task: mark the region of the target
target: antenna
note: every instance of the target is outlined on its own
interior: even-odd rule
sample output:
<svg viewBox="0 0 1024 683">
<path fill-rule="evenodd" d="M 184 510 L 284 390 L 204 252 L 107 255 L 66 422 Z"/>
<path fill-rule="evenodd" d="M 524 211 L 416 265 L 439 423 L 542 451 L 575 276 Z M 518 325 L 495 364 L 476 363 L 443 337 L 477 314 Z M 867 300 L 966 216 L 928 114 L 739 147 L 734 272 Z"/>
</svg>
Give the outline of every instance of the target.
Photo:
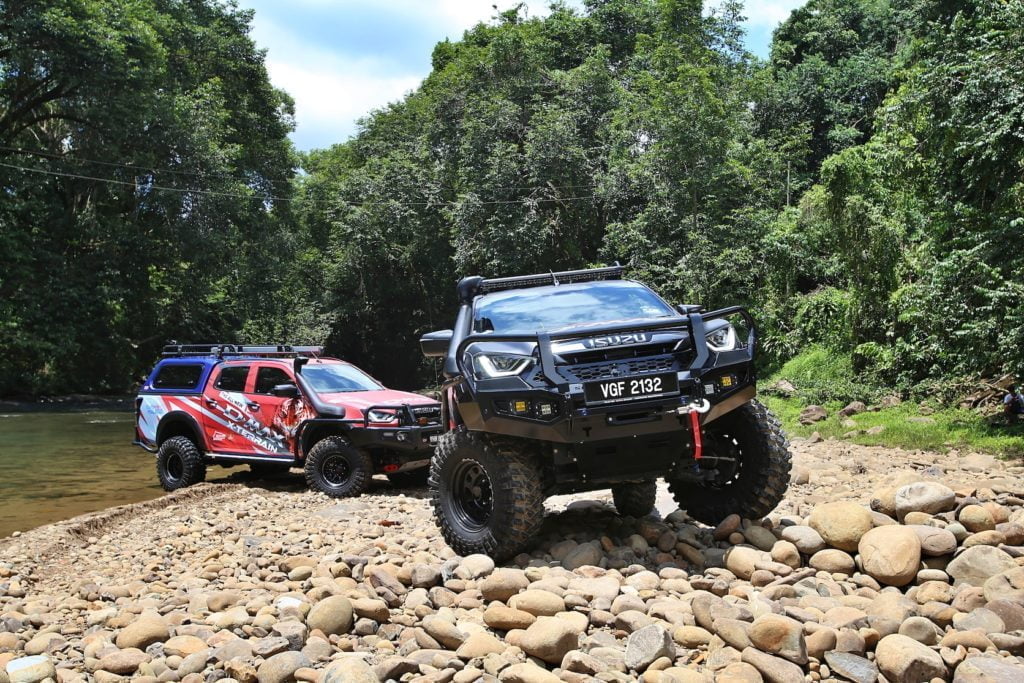
<svg viewBox="0 0 1024 683">
<path fill-rule="evenodd" d="M 558 286 L 560 284 L 554 272 L 555 271 L 549 270 L 550 276 L 551 274 L 552 283 L 554 286 Z"/>
</svg>

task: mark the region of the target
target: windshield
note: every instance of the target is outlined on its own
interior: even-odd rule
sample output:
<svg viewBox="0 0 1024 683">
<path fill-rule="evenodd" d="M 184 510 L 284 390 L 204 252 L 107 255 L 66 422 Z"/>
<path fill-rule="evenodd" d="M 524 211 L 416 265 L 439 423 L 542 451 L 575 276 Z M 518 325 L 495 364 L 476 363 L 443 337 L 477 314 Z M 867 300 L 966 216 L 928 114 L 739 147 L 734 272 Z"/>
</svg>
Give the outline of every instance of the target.
<svg viewBox="0 0 1024 683">
<path fill-rule="evenodd" d="M 385 388 L 367 375 L 353 366 L 341 363 L 319 364 L 310 363 L 304 366 L 301 371 L 302 376 L 317 394 L 380 390 Z"/>
<path fill-rule="evenodd" d="M 493 331 L 497 333 L 532 333 L 544 330 L 550 331 L 576 326 L 606 323 L 612 321 L 674 317 L 677 313 L 649 289 L 638 283 L 622 281 L 570 284 L 500 292 L 481 297 L 476 304 L 474 316 L 474 332 Z"/>
</svg>

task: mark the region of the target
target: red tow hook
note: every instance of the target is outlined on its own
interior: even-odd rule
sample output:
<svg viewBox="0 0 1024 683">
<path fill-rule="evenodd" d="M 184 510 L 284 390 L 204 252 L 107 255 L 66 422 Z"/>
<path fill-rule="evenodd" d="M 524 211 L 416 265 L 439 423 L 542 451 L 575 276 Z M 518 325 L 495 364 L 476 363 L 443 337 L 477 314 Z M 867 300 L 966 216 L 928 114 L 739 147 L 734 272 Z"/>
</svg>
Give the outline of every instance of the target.
<svg viewBox="0 0 1024 683">
<path fill-rule="evenodd" d="M 703 456 L 703 443 L 700 419 L 700 415 L 709 412 L 711 408 L 710 404 L 705 398 L 695 403 L 689 404 L 682 406 L 677 409 L 678 414 L 689 414 L 694 443 L 694 460 L 700 460 Z"/>
<path fill-rule="evenodd" d="M 702 432 L 699 415 L 698 411 L 691 411 L 690 416 L 691 426 L 693 434 L 694 444 L 694 459 L 699 460 L 703 457 L 702 454 L 703 449 L 702 438 Z"/>
<path fill-rule="evenodd" d="M 400 468 L 400 466 L 396 464 L 388 464 L 383 466 L 383 471 L 386 473 L 392 473 L 398 471 Z"/>
</svg>

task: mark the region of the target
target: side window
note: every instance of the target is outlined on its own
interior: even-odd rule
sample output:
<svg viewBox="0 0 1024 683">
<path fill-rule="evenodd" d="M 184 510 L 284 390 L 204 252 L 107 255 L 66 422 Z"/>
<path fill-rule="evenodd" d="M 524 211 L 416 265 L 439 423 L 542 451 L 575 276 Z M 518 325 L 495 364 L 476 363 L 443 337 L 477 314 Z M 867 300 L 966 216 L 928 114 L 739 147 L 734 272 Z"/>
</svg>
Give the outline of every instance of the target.
<svg viewBox="0 0 1024 683">
<path fill-rule="evenodd" d="M 282 369 L 275 367 L 262 366 L 258 367 L 255 384 L 254 393 L 263 394 L 271 394 L 274 387 L 281 384 L 292 383 L 292 378 Z"/>
<path fill-rule="evenodd" d="M 161 368 L 152 383 L 153 388 L 162 390 L 181 389 L 195 389 L 201 377 L 203 366 L 198 364 L 168 364 Z"/>
<path fill-rule="evenodd" d="M 223 368 L 215 384 L 216 388 L 226 391 L 237 392 L 243 392 L 248 374 L 250 366 L 246 365 L 240 366 L 229 366 Z"/>
</svg>

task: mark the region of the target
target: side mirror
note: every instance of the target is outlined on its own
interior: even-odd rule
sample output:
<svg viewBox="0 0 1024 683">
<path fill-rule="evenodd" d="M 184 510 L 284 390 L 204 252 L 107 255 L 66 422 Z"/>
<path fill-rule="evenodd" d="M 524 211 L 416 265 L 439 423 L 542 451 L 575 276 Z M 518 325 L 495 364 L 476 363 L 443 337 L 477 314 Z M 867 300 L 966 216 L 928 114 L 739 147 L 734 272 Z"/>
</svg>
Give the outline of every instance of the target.
<svg viewBox="0 0 1024 683">
<path fill-rule="evenodd" d="M 298 388 L 295 384 L 288 383 L 284 384 L 275 385 L 270 392 L 275 396 L 285 398 L 295 398 L 299 396 L 299 392 Z"/>
<path fill-rule="evenodd" d="M 443 357 L 447 354 L 453 335 L 453 330 L 441 330 L 428 333 L 421 337 L 420 342 L 422 353 L 427 357 Z"/>
<path fill-rule="evenodd" d="M 703 306 L 699 305 L 687 304 L 676 304 L 675 309 L 682 315 L 688 315 L 692 313 L 698 313 L 704 310 Z"/>
</svg>

